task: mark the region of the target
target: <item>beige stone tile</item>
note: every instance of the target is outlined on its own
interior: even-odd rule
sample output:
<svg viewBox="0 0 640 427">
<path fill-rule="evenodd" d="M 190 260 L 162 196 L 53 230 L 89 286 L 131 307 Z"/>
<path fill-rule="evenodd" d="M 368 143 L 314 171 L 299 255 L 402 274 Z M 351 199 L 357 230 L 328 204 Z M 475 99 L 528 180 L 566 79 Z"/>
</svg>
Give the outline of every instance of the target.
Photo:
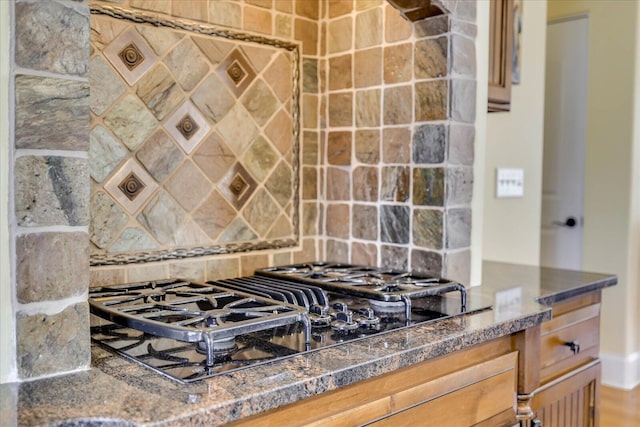
<svg viewBox="0 0 640 427">
<path fill-rule="evenodd" d="M 288 152 L 290 152 L 293 144 L 293 125 L 291 117 L 282 107 L 273 117 L 270 123 L 264 129 L 265 134 L 273 145 L 277 148 L 280 153 L 284 155 Z"/>
<path fill-rule="evenodd" d="M 356 98 L 355 115 L 356 125 L 358 128 L 365 127 L 376 127 L 380 126 L 381 120 L 381 90 L 376 88 L 377 89 L 364 90 L 356 92 Z"/>
<path fill-rule="evenodd" d="M 104 191 L 97 191 L 91 198 L 91 204 L 90 208 L 91 214 L 91 218 L 89 226 L 89 233 L 90 241 L 98 248 L 103 249 L 107 248 L 110 244 L 119 234 L 130 218 L 125 211 L 111 198 Z"/>
<path fill-rule="evenodd" d="M 318 133 L 311 131 L 303 131 L 302 154 L 302 164 L 309 165 L 317 165 L 319 160 L 318 153 Z"/>
<path fill-rule="evenodd" d="M 292 264 L 292 253 L 290 252 L 284 252 L 282 253 L 277 253 L 273 254 L 273 265 L 275 266 L 279 266 Z"/>
<path fill-rule="evenodd" d="M 398 86 L 386 88 L 384 91 L 384 124 L 387 125 L 408 124 L 412 122 L 412 86 L 407 85 L 405 86 Z M 418 92 L 415 97 L 419 98 Z M 419 99 L 415 102 L 421 102 Z"/>
<path fill-rule="evenodd" d="M 264 72 L 264 79 L 273 90 L 281 103 L 291 98 L 293 82 L 292 79 L 292 67 L 290 55 L 283 53 L 279 53 L 273 62 Z"/>
<path fill-rule="evenodd" d="M 101 126 L 97 126 L 90 132 L 89 159 L 89 163 L 91 170 L 91 176 L 96 182 L 100 183 L 120 164 L 127 154 L 126 148 L 117 142 L 106 129 Z"/>
<path fill-rule="evenodd" d="M 186 91 L 190 91 L 198 85 L 209 71 L 210 66 L 207 58 L 197 46 L 190 38 L 185 38 L 165 57 L 164 62 L 180 85 Z"/>
<path fill-rule="evenodd" d="M 326 211 L 326 228 L 327 236 L 332 237 L 345 238 L 345 239 L 349 237 L 350 229 L 350 207 L 346 204 L 328 204 Z"/>
<path fill-rule="evenodd" d="M 241 256 L 240 261 L 241 268 L 240 272 L 242 276 L 246 276 L 254 274 L 255 270 L 262 268 L 269 267 L 269 256 L 262 254 L 251 255 Z"/>
<path fill-rule="evenodd" d="M 294 24 L 294 38 L 302 43 L 302 54 L 307 55 L 314 56 L 318 54 L 318 44 L 319 38 L 318 23 L 305 19 L 296 18 Z"/>
<path fill-rule="evenodd" d="M 295 11 L 297 15 L 308 18 L 314 20 L 318 20 L 320 13 L 320 3 L 322 2 L 316 1 L 295 1 Z"/>
<path fill-rule="evenodd" d="M 328 0 L 328 5 L 329 17 L 332 18 L 348 14 L 353 10 L 353 1 L 337 0 Z"/>
<path fill-rule="evenodd" d="M 136 86 L 137 88 L 136 93 L 158 120 L 161 121 L 182 102 L 184 98 L 183 94 L 169 72 L 163 64 L 158 64 L 142 77 Z"/>
<path fill-rule="evenodd" d="M 294 191 L 293 184 L 293 173 L 287 162 L 283 160 L 279 162 L 271 175 L 265 184 L 266 188 L 281 207 L 285 207 L 290 201 Z"/>
<path fill-rule="evenodd" d="M 270 120 L 279 107 L 279 103 L 277 99 L 273 94 L 268 85 L 261 79 L 257 79 L 243 95 L 240 100 L 246 109 L 258 125 L 262 126 Z"/>
<path fill-rule="evenodd" d="M 154 115 L 150 112 L 135 94 L 129 94 L 116 104 L 104 118 L 104 122 L 109 128 L 130 151 L 135 151 L 157 128 L 158 122 Z"/>
<path fill-rule="evenodd" d="M 380 130 L 357 130 L 355 134 L 355 156 L 358 161 L 367 164 L 377 164 L 380 160 Z"/>
<path fill-rule="evenodd" d="M 276 220 L 271 229 L 268 233 L 266 237 L 269 239 L 276 239 L 289 238 L 293 236 L 293 230 L 292 225 L 290 221 L 286 215 L 280 215 L 280 217 Z"/>
<path fill-rule="evenodd" d="M 314 167 L 303 167 L 302 172 L 302 198 L 305 200 L 316 200 L 318 196 L 318 170 Z"/>
<path fill-rule="evenodd" d="M 319 219 L 318 204 L 314 202 L 309 203 L 304 203 L 302 207 L 302 232 L 303 236 L 314 236 L 318 234 L 319 226 Z"/>
<path fill-rule="evenodd" d="M 123 32 L 112 42 L 103 51 L 104 56 L 125 80 L 131 87 L 145 74 L 154 67 L 158 59 L 149 45 L 143 37 L 136 31 L 133 26 Z"/>
<path fill-rule="evenodd" d="M 239 258 L 235 257 L 233 258 L 211 258 L 206 260 L 206 279 L 209 280 L 222 280 L 221 279 L 238 277 L 240 273 L 240 262 Z"/>
<path fill-rule="evenodd" d="M 310 262 L 315 260 L 324 259 L 324 258 L 317 247 L 318 245 L 315 239 L 303 239 L 301 247 L 301 250 L 293 252 L 293 262 L 296 263 Z"/>
<path fill-rule="evenodd" d="M 328 167 L 326 172 L 327 186 L 327 200 L 334 201 L 338 200 L 345 201 L 350 200 L 350 177 L 348 172 L 342 169 L 334 167 Z"/>
<path fill-rule="evenodd" d="M 327 153 L 328 163 L 329 165 L 347 166 L 351 164 L 352 133 L 347 131 L 338 131 L 334 132 L 329 132 L 328 137 Z"/>
<path fill-rule="evenodd" d="M 159 130 L 152 135 L 136 153 L 137 158 L 158 183 L 162 183 L 175 169 L 182 162 L 184 155 L 182 151 L 176 144 L 165 132 Z"/>
<path fill-rule="evenodd" d="M 385 5 L 385 42 L 392 43 L 409 39 L 412 33 L 412 25 L 410 22 L 403 18 L 399 11 L 390 5 Z"/>
<path fill-rule="evenodd" d="M 100 56 L 96 56 L 91 60 L 89 69 L 90 105 L 91 111 L 97 115 L 101 115 L 126 91 L 126 87 L 124 83 L 117 74 L 108 64 L 104 58 Z M 17 109 L 16 114 L 20 112 L 19 105 L 15 105 Z M 19 80 L 19 75 L 16 79 L 16 86 L 18 86 Z M 19 88 L 15 90 L 19 95 Z M 57 80 L 58 83 L 64 83 L 60 80 Z"/>
<path fill-rule="evenodd" d="M 104 50 L 104 48 L 114 40 L 118 35 L 131 26 L 131 24 L 127 21 L 100 15 L 91 14 L 90 23 L 91 21 L 91 32 L 90 39 L 92 44 L 100 51 Z"/>
<path fill-rule="evenodd" d="M 21 379 L 34 378 L 74 370 L 88 368 L 91 357 L 90 347 L 89 318 L 89 309 L 87 303 L 79 303 L 65 308 L 56 314 L 28 314 L 24 312 L 18 312 L 16 316 L 16 358 L 18 374 Z"/>
<path fill-rule="evenodd" d="M 275 220 L 280 215 L 280 209 L 278 205 L 265 189 L 263 189 L 258 191 L 255 195 L 247 204 L 244 208 L 242 214 L 247 222 L 259 235 L 261 237 L 265 236 Z"/>
<path fill-rule="evenodd" d="M 127 276 L 126 279 L 127 283 L 137 282 L 166 279 L 169 275 L 169 267 L 167 263 L 161 262 L 154 263 L 146 263 L 141 266 L 127 266 L 126 271 Z"/>
<path fill-rule="evenodd" d="M 353 173 L 353 194 L 354 200 L 363 201 L 370 201 L 374 202 L 378 201 L 378 171 L 377 167 L 361 166 L 355 169 Z"/>
<path fill-rule="evenodd" d="M 211 122 L 215 124 L 222 120 L 235 104 L 236 99 L 226 86 L 216 74 L 212 74 L 206 78 L 196 91 L 192 94 L 191 99 L 194 105 L 198 107 L 199 111 Z"/>
<path fill-rule="evenodd" d="M 291 13 L 293 10 L 293 1 L 295 0 L 274 0 L 274 5 L 275 9 L 282 12 Z"/>
<path fill-rule="evenodd" d="M 349 263 L 349 243 L 345 241 L 333 239 L 328 239 L 326 242 L 326 254 L 323 260 L 332 262 Z"/>
<path fill-rule="evenodd" d="M 413 59 L 412 52 L 413 48 L 411 43 L 406 43 L 384 48 L 384 82 L 390 84 L 411 81 L 413 68 L 412 67 Z"/>
<path fill-rule="evenodd" d="M 226 228 L 233 220 L 236 216 L 236 211 L 225 199 L 220 193 L 214 190 L 198 209 L 192 215 L 193 219 L 211 239 L 215 241 Z"/>
<path fill-rule="evenodd" d="M 115 200 L 128 212 L 133 215 L 148 201 L 158 187 L 157 183 L 134 159 L 130 159 L 105 183 L 104 188 L 109 195 Z"/>
<path fill-rule="evenodd" d="M 272 34 L 272 16 L 271 12 L 260 8 L 247 6 L 244 7 L 243 20 L 243 27 L 245 30 L 264 34 Z"/>
<path fill-rule="evenodd" d="M 433 80 L 435 81 L 420 82 L 416 83 L 415 88 L 416 93 L 415 120 L 420 121 L 443 120 L 447 118 L 448 85 L 446 80 Z"/>
<path fill-rule="evenodd" d="M 351 54 L 341 55 L 342 56 L 333 57 L 329 59 L 329 75 L 328 84 L 329 90 L 336 90 L 345 89 L 353 87 L 352 70 L 352 60 L 353 56 Z"/>
<path fill-rule="evenodd" d="M 434 209 L 414 209 L 413 216 L 412 241 L 414 245 L 425 248 L 438 250 L 443 248 L 444 234 L 444 215 L 442 210 Z"/>
<path fill-rule="evenodd" d="M 377 7 L 383 4 L 385 0 L 358 0 L 355 2 L 356 6 L 356 10 L 358 11 L 365 10 L 370 8 Z"/>
<path fill-rule="evenodd" d="M 342 92 L 342 93 L 329 94 L 329 126 L 334 127 L 340 127 L 351 126 L 353 122 L 353 94 L 350 92 Z"/>
<path fill-rule="evenodd" d="M 259 129 L 254 122 L 252 118 L 246 110 L 241 104 L 235 104 L 229 111 L 221 121 L 217 124 L 217 131 L 224 139 L 236 155 L 241 155 L 259 133 Z"/>
<path fill-rule="evenodd" d="M 86 267 L 89 259 L 89 250 L 87 234 L 83 232 L 48 232 L 44 233 L 31 233 L 18 236 L 16 240 L 16 296 L 19 303 L 24 304 L 42 301 L 57 300 L 81 295 L 87 288 L 89 281 L 89 272 Z"/>
<path fill-rule="evenodd" d="M 382 81 L 382 49 L 378 47 L 360 51 L 356 51 L 354 58 L 354 84 L 356 88 L 362 88 L 381 85 Z"/>
<path fill-rule="evenodd" d="M 192 259 L 187 261 L 179 261 L 169 264 L 170 277 L 175 278 L 179 278 L 200 283 L 204 283 L 206 278 L 206 263 L 202 260 L 193 261 Z"/>
<path fill-rule="evenodd" d="M 175 241 L 175 234 L 179 227 L 184 221 L 186 217 L 186 213 L 180 205 L 164 191 L 160 191 L 147 205 L 137 217 L 138 222 L 145 227 L 148 232 L 163 245 L 172 245 Z"/>
<path fill-rule="evenodd" d="M 381 8 L 374 8 L 358 14 L 357 13 L 355 23 L 355 49 L 361 49 L 379 45 L 382 43 L 383 16 Z M 358 8 L 363 1 L 359 1 L 356 4 Z"/>
<path fill-rule="evenodd" d="M 168 14 L 172 13 L 171 12 L 172 0 L 130 0 L 131 7 L 146 10 Z"/>
<path fill-rule="evenodd" d="M 447 75 L 447 56 L 448 42 L 446 37 L 440 37 L 436 39 L 429 39 L 419 40 L 415 43 L 414 54 L 414 61 L 415 77 L 418 79 L 425 79 L 443 77 Z"/>
<path fill-rule="evenodd" d="M 264 181 L 268 175 L 275 166 L 279 158 L 277 151 L 263 137 L 259 136 L 246 152 L 243 158 L 243 164 L 250 173 L 260 182 Z"/>
<path fill-rule="evenodd" d="M 316 129 L 318 125 L 318 105 L 319 97 L 316 95 L 302 94 L 302 127 L 309 129 Z"/>
<path fill-rule="evenodd" d="M 226 2 L 215 0 L 217 1 L 209 1 L 209 23 L 235 28 L 241 28 L 242 24 L 242 10 L 241 5 L 235 2 Z"/>
<path fill-rule="evenodd" d="M 168 50 L 176 45 L 184 36 L 184 34 L 177 31 L 172 31 L 164 27 L 157 27 L 140 25 L 136 27 L 137 30 L 149 44 L 158 57 L 164 55 Z"/>
<path fill-rule="evenodd" d="M 213 243 L 212 242 L 203 230 L 193 221 L 190 219 L 180 225 L 175 234 L 175 244 L 180 247 L 209 246 Z"/>
<path fill-rule="evenodd" d="M 377 259 L 378 252 L 377 245 L 372 243 L 367 243 L 355 242 L 352 244 L 351 255 L 351 263 L 358 265 L 377 266 L 379 265 Z"/>
<path fill-rule="evenodd" d="M 352 211 L 352 226 L 353 228 L 352 233 L 355 238 L 367 240 L 378 240 L 378 226 L 379 222 L 378 217 L 378 210 L 377 206 L 368 205 L 354 204 Z"/>
<path fill-rule="evenodd" d="M 387 167 L 383 167 L 382 172 L 381 194 L 380 195 L 381 200 L 400 202 L 406 202 L 410 196 L 410 168 L 406 166 L 389 166 Z M 418 184 L 414 182 L 414 188 Z"/>
<path fill-rule="evenodd" d="M 208 2 L 200 0 L 180 0 L 180 1 L 171 1 L 171 12 L 173 16 L 191 19 L 203 22 L 208 22 Z"/>
<path fill-rule="evenodd" d="M 411 149 L 412 145 L 411 128 L 400 127 L 402 128 L 385 128 L 383 131 L 383 162 L 389 164 L 397 163 L 406 164 L 411 162 Z"/>
<path fill-rule="evenodd" d="M 168 192 L 174 197 L 187 212 L 194 210 L 206 197 L 211 189 L 211 185 L 204 175 L 196 166 L 193 162 L 187 160 L 179 167 L 170 179 L 166 182 L 165 187 Z"/>
<path fill-rule="evenodd" d="M 89 285 L 90 289 L 105 286 L 125 283 L 125 269 L 121 267 L 90 267 L 90 281 Z"/>
<path fill-rule="evenodd" d="M 289 15 L 279 14 L 275 14 L 275 24 L 274 35 L 277 37 L 289 39 L 293 37 L 293 18 Z"/>
<path fill-rule="evenodd" d="M 271 0 L 245 0 L 247 4 L 248 4 L 268 9 L 271 9 L 273 6 L 273 1 Z"/>
<path fill-rule="evenodd" d="M 257 241 L 258 237 L 252 229 L 248 226 L 244 220 L 240 218 L 236 218 L 229 226 L 227 226 L 224 232 L 219 239 L 220 243 L 234 243 L 250 241 Z"/>
<path fill-rule="evenodd" d="M 192 41 L 193 41 L 207 58 L 212 65 L 216 65 L 223 61 L 223 60 L 235 46 L 232 42 L 222 40 L 219 38 L 212 36 L 207 37 L 191 36 Z M 215 1 L 209 4 L 232 5 L 229 3 L 224 3 Z"/>
<path fill-rule="evenodd" d="M 353 46 L 352 42 L 353 28 L 353 21 L 352 17 L 349 16 L 332 21 L 330 21 L 327 32 L 328 40 L 328 53 L 331 54 L 349 51 Z"/>
<path fill-rule="evenodd" d="M 117 239 L 108 249 L 108 253 L 128 253 L 146 251 L 151 251 L 159 249 L 158 243 L 145 231 L 140 228 L 134 227 L 136 228 L 128 227 L 130 228 L 125 228 Z M 193 244 L 193 241 L 188 243 Z"/>
<path fill-rule="evenodd" d="M 469 287 L 471 274 L 470 268 L 471 264 L 471 250 L 464 250 L 457 252 L 447 252 L 445 255 L 443 270 L 443 277 L 445 277 Z"/>
</svg>

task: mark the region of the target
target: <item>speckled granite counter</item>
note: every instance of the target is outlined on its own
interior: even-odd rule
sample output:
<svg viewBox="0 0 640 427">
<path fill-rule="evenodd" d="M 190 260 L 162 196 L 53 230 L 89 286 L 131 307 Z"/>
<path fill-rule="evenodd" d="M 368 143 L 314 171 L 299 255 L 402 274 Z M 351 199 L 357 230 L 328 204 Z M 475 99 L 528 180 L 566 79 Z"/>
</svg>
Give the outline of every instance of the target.
<svg viewBox="0 0 640 427">
<path fill-rule="evenodd" d="M 496 263 L 484 263 L 483 285 L 469 289 L 470 296 L 495 297 L 493 310 L 411 327 L 249 368 L 188 385 L 179 384 L 141 366 L 94 346 L 92 368 L 87 371 L 26 383 L 0 385 L 1 425 L 40 426 L 162 426 L 219 425 L 368 378 L 388 372 L 534 326 L 551 317 L 550 309 L 536 302 L 547 304 L 616 284 L 616 276 L 555 270 Z M 517 289 L 519 298 L 502 298 L 504 291 Z"/>
</svg>

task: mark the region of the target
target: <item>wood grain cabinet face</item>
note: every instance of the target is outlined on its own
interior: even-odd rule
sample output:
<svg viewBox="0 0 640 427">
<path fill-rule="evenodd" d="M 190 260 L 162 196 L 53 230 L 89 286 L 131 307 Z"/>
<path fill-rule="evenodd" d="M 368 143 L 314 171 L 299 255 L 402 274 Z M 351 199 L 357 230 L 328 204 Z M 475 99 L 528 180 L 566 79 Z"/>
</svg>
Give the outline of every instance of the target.
<svg viewBox="0 0 640 427">
<path fill-rule="evenodd" d="M 513 0 L 490 0 L 489 62 L 488 79 L 488 112 L 510 111 L 512 68 L 513 38 Z"/>
</svg>

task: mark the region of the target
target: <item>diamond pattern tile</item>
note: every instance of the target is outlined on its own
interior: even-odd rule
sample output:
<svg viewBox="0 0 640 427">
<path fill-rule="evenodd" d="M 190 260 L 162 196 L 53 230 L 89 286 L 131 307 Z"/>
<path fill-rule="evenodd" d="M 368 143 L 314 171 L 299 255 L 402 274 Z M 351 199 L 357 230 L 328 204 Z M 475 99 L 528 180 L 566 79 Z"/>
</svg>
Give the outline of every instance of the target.
<svg viewBox="0 0 640 427">
<path fill-rule="evenodd" d="M 168 119 L 164 126 L 165 130 L 174 138 L 187 154 L 190 154 L 194 149 L 205 137 L 209 132 L 211 128 L 207 121 L 193 104 L 188 100 L 174 112 Z"/>
<path fill-rule="evenodd" d="M 157 58 L 151 48 L 141 35 L 132 27 L 122 33 L 107 46 L 104 51 L 104 55 L 107 59 L 122 76 L 126 80 L 129 85 L 133 85 L 147 72 L 156 64 Z"/>
<path fill-rule="evenodd" d="M 134 160 L 130 159 L 108 180 L 104 187 L 107 192 L 130 214 L 135 214 L 142 205 L 148 201 L 158 186 L 154 179 L 147 173 L 145 169 Z"/>
</svg>

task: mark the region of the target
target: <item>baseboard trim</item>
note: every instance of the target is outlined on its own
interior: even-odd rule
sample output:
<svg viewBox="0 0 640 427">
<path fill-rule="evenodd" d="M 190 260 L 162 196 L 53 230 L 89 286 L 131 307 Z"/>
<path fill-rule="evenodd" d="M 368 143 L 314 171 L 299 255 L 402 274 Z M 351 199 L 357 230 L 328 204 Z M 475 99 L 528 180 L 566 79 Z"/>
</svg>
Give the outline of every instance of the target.
<svg viewBox="0 0 640 427">
<path fill-rule="evenodd" d="M 625 357 L 606 353 L 601 353 L 600 358 L 602 362 L 602 372 L 601 381 L 603 385 L 627 390 L 631 390 L 640 384 L 640 352 L 635 352 Z"/>
</svg>

